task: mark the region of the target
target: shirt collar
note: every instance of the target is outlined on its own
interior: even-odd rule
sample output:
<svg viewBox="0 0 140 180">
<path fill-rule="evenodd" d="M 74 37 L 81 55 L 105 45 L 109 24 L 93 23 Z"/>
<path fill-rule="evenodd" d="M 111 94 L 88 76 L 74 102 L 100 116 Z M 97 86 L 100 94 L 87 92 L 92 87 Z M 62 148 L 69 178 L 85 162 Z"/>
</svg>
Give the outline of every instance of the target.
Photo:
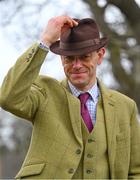
<svg viewBox="0 0 140 180">
<path fill-rule="evenodd" d="M 91 95 L 91 99 L 92 98 L 94 102 L 98 99 L 99 95 L 99 89 L 97 85 L 97 80 L 94 85 L 87 91 L 85 91 L 87 92 Z M 77 97 L 81 94 L 84 93 L 86 93 L 83 91 L 81 91 L 76 88 L 69 80 L 68 83 L 68 84 L 73 95 Z"/>
</svg>

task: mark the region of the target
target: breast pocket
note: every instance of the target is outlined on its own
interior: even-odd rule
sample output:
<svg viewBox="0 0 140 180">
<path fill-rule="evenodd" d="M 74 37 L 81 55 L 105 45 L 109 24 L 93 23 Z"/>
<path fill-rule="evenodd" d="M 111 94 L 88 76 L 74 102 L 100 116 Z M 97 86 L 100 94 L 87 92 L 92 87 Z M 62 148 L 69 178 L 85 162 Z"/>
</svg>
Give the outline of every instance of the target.
<svg viewBox="0 0 140 180">
<path fill-rule="evenodd" d="M 129 134 L 125 133 L 126 132 L 122 132 L 116 135 L 116 149 L 120 149 L 125 148 L 129 146 L 130 139 Z"/>
<path fill-rule="evenodd" d="M 42 172 L 45 166 L 45 163 L 42 163 L 40 164 L 29 165 L 22 168 L 16 176 L 15 178 L 17 179 L 21 179 L 28 178 L 28 180 L 31 176 L 33 179 L 33 175 L 35 179 L 36 177 L 34 176 L 40 175 Z"/>
<path fill-rule="evenodd" d="M 116 135 L 116 141 L 119 142 L 125 140 L 127 136 L 126 133 L 122 132 Z"/>
</svg>

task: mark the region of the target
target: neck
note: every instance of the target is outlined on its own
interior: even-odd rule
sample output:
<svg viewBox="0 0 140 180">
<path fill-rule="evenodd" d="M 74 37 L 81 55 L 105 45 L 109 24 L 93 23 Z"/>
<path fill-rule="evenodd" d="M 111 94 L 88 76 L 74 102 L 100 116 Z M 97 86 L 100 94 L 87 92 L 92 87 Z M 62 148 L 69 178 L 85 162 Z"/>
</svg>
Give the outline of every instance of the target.
<svg viewBox="0 0 140 180">
<path fill-rule="evenodd" d="M 76 86 L 69 81 L 68 80 L 69 84 L 70 84 L 76 88 L 77 90 L 81 91 L 86 92 L 92 88 L 94 86 L 96 86 L 94 85 L 98 82 L 97 81 L 96 79 L 95 82 L 90 85 L 84 86 L 85 87 L 81 86 Z"/>
</svg>

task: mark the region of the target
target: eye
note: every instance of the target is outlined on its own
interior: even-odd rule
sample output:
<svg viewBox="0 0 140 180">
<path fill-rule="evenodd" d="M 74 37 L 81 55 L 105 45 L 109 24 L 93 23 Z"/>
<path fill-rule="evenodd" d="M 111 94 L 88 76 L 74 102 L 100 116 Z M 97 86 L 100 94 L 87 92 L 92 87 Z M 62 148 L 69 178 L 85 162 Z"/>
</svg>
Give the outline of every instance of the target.
<svg viewBox="0 0 140 180">
<path fill-rule="evenodd" d="M 65 63 L 69 63 L 75 60 L 75 57 L 73 56 L 65 56 L 63 57 L 65 62 Z"/>
<path fill-rule="evenodd" d="M 86 58 L 90 57 L 90 55 L 84 55 L 85 59 Z"/>
<path fill-rule="evenodd" d="M 88 59 L 92 56 L 88 54 L 80 56 L 80 59 L 83 60 L 90 60 Z"/>
</svg>

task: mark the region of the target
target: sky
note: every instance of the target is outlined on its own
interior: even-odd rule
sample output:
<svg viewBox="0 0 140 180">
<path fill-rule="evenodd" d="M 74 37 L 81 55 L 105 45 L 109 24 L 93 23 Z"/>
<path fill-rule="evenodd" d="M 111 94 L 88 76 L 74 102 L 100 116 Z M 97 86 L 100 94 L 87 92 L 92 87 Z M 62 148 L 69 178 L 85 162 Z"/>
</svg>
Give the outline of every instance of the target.
<svg viewBox="0 0 140 180">
<path fill-rule="evenodd" d="M 14 63 L 17 56 L 18 56 L 18 52 L 16 50 L 4 35 L 3 31 L 0 27 L 0 63 L 1 61 L 0 66 L 0 83 L 1 85 L 2 81 L 8 70 Z"/>
</svg>

